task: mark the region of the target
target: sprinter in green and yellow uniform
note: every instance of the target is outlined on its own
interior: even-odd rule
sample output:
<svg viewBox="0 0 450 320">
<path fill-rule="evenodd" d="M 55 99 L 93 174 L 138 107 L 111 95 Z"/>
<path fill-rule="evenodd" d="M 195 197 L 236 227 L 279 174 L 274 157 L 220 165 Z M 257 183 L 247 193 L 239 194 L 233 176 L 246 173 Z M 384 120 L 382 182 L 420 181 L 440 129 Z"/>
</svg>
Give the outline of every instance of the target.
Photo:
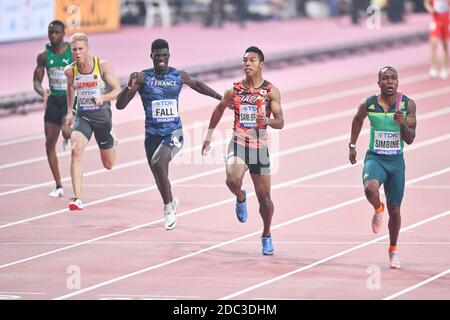
<svg viewBox="0 0 450 320">
<path fill-rule="evenodd" d="M 66 152 L 70 147 L 70 143 L 71 127 L 65 124 L 65 119 L 67 112 L 67 102 L 66 95 L 67 81 L 64 73 L 64 69 L 73 62 L 72 57 L 71 47 L 69 43 L 64 41 L 65 29 L 64 23 L 58 20 L 53 20 L 48 27 L 48 38 L 50 42 L 45 46 L 45 50 L 38 55 L 37 62 L 33 78 L 34 89 L 44 100 L 45 108 L 44 121 L 44 125 L 46 141 L 46 152 L 50 168 L 56 184 L 55 188 L 49 193 L 49 196 L 55 198 L 63 196 L 63 189 L 58 164 L 56 149 L 56 144 L 61 130 L 65 140 L 63 145 Z M 46 70 L 49 82 L 49 89 L 44 89 L 42 84 L 45 72 Z"/>
<path fill-rule="evenodd" d="M 349 146 L 349 159 L 352 164 L 356 163 L 356 143 L 365 119 L 368 116 L 370 123 L 370 142 L 364 161 L 363 178 L 364 188 L 367 199 L 374 208 L 375 212 L 372 221 L 373 232 L 378 233 L 381 229 L 385 205 L 380 201 L 379 187 L 384 184 L 389 220 L 388 228 L 390 237 L 389 256 L 389 267 L 394 268 L 400 268 L 401 266 L 396 247 L 401 224 L 400 208 L 405 188 L 405 165 L 403 155 L 404 142 L 410 144 L 414 141 L 416 126 L 416 105 L 413 100 L 397 92 L 398 84 L 398 73 L 393 67 L 387 66 L 380 70 L 378 76 L 378 84 L 380 88 L 380 94 L 372 96 L 362 101 L 353 119 L 351 135 Z"/>
</svg>

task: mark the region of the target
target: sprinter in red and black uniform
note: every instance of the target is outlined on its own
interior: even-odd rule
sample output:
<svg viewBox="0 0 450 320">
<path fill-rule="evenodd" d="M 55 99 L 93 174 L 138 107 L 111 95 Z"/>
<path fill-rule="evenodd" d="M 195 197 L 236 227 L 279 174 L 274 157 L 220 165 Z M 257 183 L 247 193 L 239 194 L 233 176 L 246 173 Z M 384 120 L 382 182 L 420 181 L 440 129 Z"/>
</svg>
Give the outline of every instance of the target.
<svg viewBox="0 0 450 320">
<path fill-rule="evenodd" d="M 270 172 L 270 161 L 268 149 L 268 138 L 267 127 L 269 126 L 275 129 L 283 129 L 284 123 L 280 101 L 280 93 L 278 89 L 262 77 L 262 69 L 264 65 L 264 55 L 259 48 L 252 46 L 247 49 L 243 57 L 244 79 L 234 84 L 233 88 L 226 91 L 224 97 L 215 109 L 211 117 L 208 133 L 203 144 L 202 152 L 204 156 L 209 149 L 213 131 L 219 122 L 225 110 L 228 106 L 233 106 L 235 118 L 234 125 L 234 133 L 228 149 L 226 170 L 227 178 L 226 183 L 231 192 L 237 196 L 236 213 L 239 221 L 243 223 L 247 220 L 246 191 L 241 188 L 245 171 L 249 169 L 259 203 L 259 211 L 263 220 L 264 226 L 262 237 L 262 254 L 271 256 L 274 252 L 270 228 L 274 209 L 270 194 L 271 179 Z"/>
</svg>

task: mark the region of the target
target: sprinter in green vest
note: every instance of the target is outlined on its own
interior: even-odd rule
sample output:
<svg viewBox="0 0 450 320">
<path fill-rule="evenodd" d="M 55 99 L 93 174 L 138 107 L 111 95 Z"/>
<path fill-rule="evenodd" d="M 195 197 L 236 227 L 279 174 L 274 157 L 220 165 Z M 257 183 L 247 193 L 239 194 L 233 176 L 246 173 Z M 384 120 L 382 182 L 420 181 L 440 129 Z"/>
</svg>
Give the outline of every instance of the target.
<svg viewBox="0 0 450 320">
<path fill-rule="evenodd" d="M 70 142 L 71 128 L 65 124 L 65 117 L 67 113 L 67 101 L 66 97 L 67 81 L 64 71 L 65 67 L 69 65 L 73 62 L 71 48 L 69 43 L 63 41 L 65 33 L 65 27 L 63 22 L 56 20 L 49 24 L 48 29 L 48 36 L 50 43 L 46 44 L 46 49 L 37 56 L 37 65 L 34 71 L 33 81 L 34 83 L 34 89 L 44 100 L 45 107 L 44 124 L 46 143 L 46 151 L 48 160 L 56 185 L 57 186 L 48 195 L 55 198 L 63 196 L 63 189 L 61 181 L 56 150 L 56 144 L 62 128 L 62 133 L 65 140 L 63 146 L 66 151 L 70 148 Z M 46 69 L 49 82 L 49 89 L 44 89 L 42 83 L 45 73 Z"/>
<path fill-rule="evenodd" d="M 416 105 L 414 101 L 401 93 L 397 92 L 398 84 L 398 73 L 393 67 L 387 66 L 380 70 L 378 76 L 378 84 L 380 88 L 380 94 L 372 96 L 362 101 L 352 123 L 351 137 L 349 145 L 349 159 L 352 164 L 356 163 L 356 143 L 365 119 L 368 116 L 370 123 L 370 140 L 364 163 L 364 167 L 362 175 L 365 194 L 367 199 L 375 210 L 372 220 L 373 233 L 377 233 L 381 230 L 385 205 L 380 199 L 379 188 L 383 183 L 386 199 L 387 208 L 389 215 L 389 221 L 388 226 L 390 239 L 389 254 L 389 267 L 397 269 L 401 267 L 397 252 L 397 242 L 401 225 L 400 209 L 405 187 L 405 165 L 403 155 L 404 142 L 410 144 L 414 141 L 416 128 Z"/>
</svg>

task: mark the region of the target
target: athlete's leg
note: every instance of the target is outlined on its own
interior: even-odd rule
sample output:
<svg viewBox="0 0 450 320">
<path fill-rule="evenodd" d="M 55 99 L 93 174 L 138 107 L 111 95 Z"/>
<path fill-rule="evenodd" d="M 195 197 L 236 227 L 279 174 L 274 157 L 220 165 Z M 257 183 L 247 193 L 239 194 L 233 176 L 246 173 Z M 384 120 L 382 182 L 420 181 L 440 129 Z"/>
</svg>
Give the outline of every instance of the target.
<svg viewBox="0 0 450 320">
<path fill-rule="evenodd" d="M 374 179 L 369 179 L 371 180 L 366 180 L 364 183 L 364 191 L 367 199 L 372 206 L 376 209 L 380 207 L 381 203 L 379 190 L 380 186 L 380 182 L 378 180 Z"/>
<path fill-rule="evenodd" d="M 440 77 L 445 80 L 448 78 L 449 57 L 448 40 L 448 36 L 444 36 L 442 40 L 442 44 L 444 53 L 444 57 L 442 66 L 441 67 Z"/>
<path fill-rule="evenodd" d="M 430 76 L 434 77 L 435 76 L 437 75 L 436 68 L 437 70 L 437 49 L 439 41 L 439 38 L 432 36 L 430 39 L 431 51 L 430 70 Z"/>
<path fill-rule="evenodd" d="M 270 228 L 274 211 L 274 207 L 273 203 L 271 199 L 270 191 L 271 187 L 271 176 L 267 175 L 251 174 L 251 178 L 252 178 L 255 189 L 256 194 L 259 204 L 259 212 L 263 221 L 264 228 L 262 236 L 265 237 L 271 236 L 271 232 Z"/>
<path fill-rule="evenodd" d="M 165 205 L 172 203 L 173 198 L 171 190 L 171 184 L 168 175 L 169 167 L 168 165 L 172 158 L 172 150 L 167 146 L 161 143 L 151 158 L 150 167 L 156 182 L 157 186 L 162 198 Z"/>
<path fill-rule="evenodd" d="M 234 156 L 227 159 L 226 170 L 226 184 L 229 189 L 236 197 L 239 202 L 243 202 L 245 199 L 245 195 L 242 190 L 243 180 L 245 172 L 247 168 L 246 164 L 241 158 Z"/>
<path fill-rule="evenodd" d="M 364 191 L 367 199 L 372 206 L 376 209 L 380 208 L 381 204 L 379 189 L 386 179 L 387 178 L 387 174 L 376 155 L 370 154 L 372 153 L 367 153 L 365 159 L 363 171 L 363 177 Z"/>
<path fill-rule="evenodd" d="M 379 190 L 380 186 L 383 184 L 387 177 L 387 173 L 382 163 L 383 161 L 377 156 L 368 152 L 366 155 L 364 164 L 363 173 L 363 177 L 364 189 L 366 197 L 369 202 L 373 207 L 375 212 L 372 217 L 371 226 L 374 233 L 380 232 L 382 227 L 384 212 L 384 204 L 381 202 Z"/>
<path fill-rule="evenodd" d="M 396 205 L 390 205 L 388 204 L 387 206 L 389 214 L 389 221 L 388 226 L 389 230 L 390 244 L 392 246 L 396 246 L 397 244 L 399 233 L 401 227 L 401 223 L 400 206 Z"/>
<path fill-rule="evenodd" d="M 59 125 L 49 122 L 45 122 L 44 125 L 46 141 L 46 152 L 50 168 L 57 187 L 62 187 L 61 178 L 58 164 L 58 160 L 56 152 L 56 146 L 61 128 Z"/>
<path fill-rule="evenodd" d="M 401 226 L 401 220 L 400 209 L 404 194 L 405 184 L 405 165 L 403 157 L 399 157 L 398 161 L 394 162 L 389 168 L 390 174 L 386 180 L 384 184 L 384 188 L 386 196 L 389 215 L 389 221 L 388 228 L 389 226 L 390 246 L 396 246 Z"/>
<path fill-rule="evenodd" d="M 389 220 L 388 224 L 390 243 L 388 251 L 389 261 L 389 267 L 392 268 L 397 268 L 395 269 L 401 268 L 401 263 L 397 251 L 397 243 L 401 226 L 401 222 L 400 205 L 393 205 L 388 203 L 387 205 L 389 214 Z"/>
<path fill-rule="evenodd" d="M 248 168 L 245 158 L 248 157 L 248 149 L 241 145 L 235 142 L 234 138 L 232 138 L 229 144 L 227 153 L 226 166 L 226 184 L 230 191 L 236 196 L 237 200 L 237 212 L 242 210 L 243 216 L 239 217 L 240 213 L 239 212 L 238 217 L 241 222 L 245 222 L 246 218 L 246 207 L 244 203 L 246 197 L 244 192 L 242 189 L 243 180 L 245 172 Z"/>
<path fill-rule="evenodd" d="M 71 174 L 72 184 L 74 192 L 74 198 L 81 198 L 81 188 L 83 173 L 82 158 L 85 148 L 89 141 L 84 134 L 78 131 L 73 131 L 71 135 L 72 144 L 71 161 Z"/>
<path fill-rule="evenodd" d="M 116 142 L 114 137 L 112 133 L 112 123 L 113 122 L 109 121 L 104 123 L 98 124 L 92 124 L 93 129 L 95 138 L 100 151 L 100 155 L 103 166 L 108 170 L 111 170 L 115 163 L 116 159 Z"/>
<path fill-rule="evenodd" d="M 448 42 L 448 38 L 444 38 L 442 41 L 444 53 L 444 61 L 443 68 L 447 69 L 449 65 L 449 55 Z"/>
<path fill-rule="evenodd" d="M 100 153 L 101 159 L 103 165 L 107 170 L 111 170 L 113 167 L 115 163 L 116 159 L 116 149 L 114 146 L 109 149 L 100 149 Z"/>
</svg>

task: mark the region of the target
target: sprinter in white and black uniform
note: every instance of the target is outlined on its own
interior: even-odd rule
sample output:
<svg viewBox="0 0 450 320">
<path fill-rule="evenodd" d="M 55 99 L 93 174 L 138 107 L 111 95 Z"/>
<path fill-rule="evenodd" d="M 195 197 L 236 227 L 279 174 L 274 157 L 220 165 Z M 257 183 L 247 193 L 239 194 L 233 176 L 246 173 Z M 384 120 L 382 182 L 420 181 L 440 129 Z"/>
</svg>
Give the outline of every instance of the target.
<svg viewBox="0 0 450 320">
<path fill-rule="evenodd" d="M 80 199 L 81 195 L 82 167 L 81 161 L 84 150 L 93 133 L 98 144 L 103 165 L 108 170 L 112 169 L 116 158 L 115 140 L 112 134 L 112 115 L 110 107 L 110 101 L 115 99 L 120 91 L 120 85 L 110 64 L 106 61 L 102 61 L 97 57 L 90 56 L 88 52 L 88 39 L 85 33 L 76 33 L 71 38 L 72 51 L 75 62 L 66 69 L 65 73 L 67 77 L 67 90 L 68 112 L 66 118 L 66 122 L 73 125 L 71 138 L 73 142 L 71 164 L 71 174 L 74 196 L 69 204 L 69 210 L 83 210 L 83 205 Z M 76 115 L 74 121 L 72 108 L 75 92 L 77 97 Z"/>
<path fill-rule="evenodd" d="M 37 60 L 37 65 L 34 71 L 33 79 L 34 89 L 44 100 L 45 107 L 44 122 L 44 127 L 46 142 L 46 153 L 51 171 L 56 184 L 55 188 L 49 193 L 49 196 L 55 198 L 63 196 L 63 189 L 56 150 L 56 145 L 61 131 L 64 138 L 64 150 L 68 150 L 70 145 L 69 141 L 71 133 L 71 127 L 65 125 L 65 117 L 67 113 L 66 85 L 66 78 L 64 72 L 65 67 L 72 63 L 71 45 L 67 42 L 64 42 L 65 28 L 64 23 L 58 20 L 53 20 L 48 27 L 48 38 L 50 42 L 45 46 L 45 50 L 38 55 Z M 49 89 L 44 89 L 42 83 L 46 70 L 49 82 Z"/>
<path fill-rule="evenodd" d="M 151 44 L 151 56 L 154 67 L 140 72 L 135 72 L 131 74 L 127 85 L 118 96 L 116 105 L 117 109 L 124 109 L 138 91 L 144 107 L 146 117 L 145 124 L 145 147 L 148 162 L 155 179 L 164 204 L 165 229 L 172 230 L 176 224 L 176 208 L 179 200 L 172 196 L 171 187 L 168 177 L 168 164 L 181 149 L 183 144 L 182 124 L 178 113 L 179 107 L 179 95 L 184 83 L 199 93 L 221 100 L 221 95 L 200 81 L 191 78 L 187 72 L 173 68 L 168 65 L 170 56 L 168 42 L 162 39 L 157 39 Z"/>
</svg>

